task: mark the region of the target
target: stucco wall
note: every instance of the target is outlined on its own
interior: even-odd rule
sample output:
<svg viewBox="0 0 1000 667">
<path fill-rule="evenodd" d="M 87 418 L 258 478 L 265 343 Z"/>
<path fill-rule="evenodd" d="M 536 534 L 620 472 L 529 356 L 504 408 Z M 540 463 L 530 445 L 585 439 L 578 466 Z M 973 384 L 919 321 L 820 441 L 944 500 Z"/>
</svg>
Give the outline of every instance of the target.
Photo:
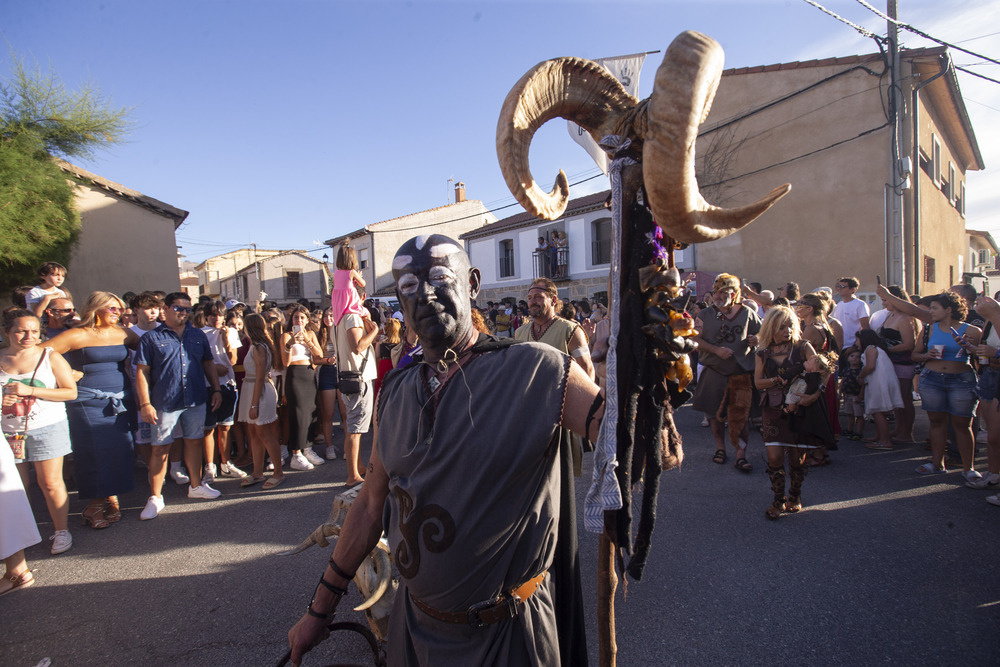
<svg viewBox="0 0 1000 667">
<path fill-rule="evenodd" d="M 169 292 L 180 290 L 174 220 L 136 204 L 116 198 L 98 189 L 77 184 L 77 206 L 81 213 L 82 227 L 78 242 L 68 267 L 66 285 L 74 296 L 75 304 L 81 308 L 89 293 L 97 290 L 110 291 L 120 295 L 127 291 L 162 290 Z"/>
<path fill-rule="evenodd" d="M 699 166 L 713 143 L 732 150 L 741 142 L 726 170 L 702 182 L 725 181 L 719 186 L 702 188 L 709 202 L 731 208 L 749 203 L 785 182 L 792 183 L 792 191 L 754 223 L 725 239 L 697 245 L 697 270 L 733 273 L 773 290 L 788 281 L 798 282 L 805 291 L 830 284 L 841 275 L 857 275 L 864 290 L 873 288 L 876 274 L 885 274 L 884 185 L 888 179 L 889 127 L 855 138 L 884 124 L 878 79 L 860 70 L 841 77 L 698 139 Z M 820 67 L 724 76 L 703 131 L 806 87 L 846 68 Z"/>
<path fill-rule="evenodd" d="M 948 288 L 951 284 L 962 282 L 967 246 L 964 219 L 932 176 L 917 168 L 917 176 L 920 180 L 919 188 L 920 208 L 919 239 L 921 260 L 919 294 L 932 294 Z M 919 128 L 920 146 L 928 156 L 932 156 L 932 134 L 942 146 L 940 164 L 943 177 L 947 179 L 949 161 L 956 167 L 956 184 L 964 182 L 965 178 L 961 163 L 954 156 L 954 148 L 939 129 L 940 114 L 928 97 L 921 97 L 919 111 Z M 935 280 L 929 282 L 924 272 L 923 256 L 935 259 Z"/>
</svg>

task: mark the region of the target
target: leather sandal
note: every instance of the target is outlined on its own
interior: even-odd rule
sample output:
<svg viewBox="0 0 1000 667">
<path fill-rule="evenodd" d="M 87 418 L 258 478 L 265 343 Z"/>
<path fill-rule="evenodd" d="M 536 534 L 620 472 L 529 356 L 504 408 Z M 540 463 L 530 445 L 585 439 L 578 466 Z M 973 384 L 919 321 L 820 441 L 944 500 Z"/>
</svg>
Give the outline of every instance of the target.
<svg viewBox="0 0 1000 667">
<path fill-rule="evenodd" d="M 727 460 L 727 455 L 724 449 L 717 449 L 712 459 L 714 463 L 719 464 L 725 464 Z"/>
<path fill-rule="evenodd" d="M 740 471 L 746 473 L 752 472 L 753 468 L 746 458 L 742 457 L 739 457 L 734 464 L 735 468 Z"/>
<path fill-rule="evenodd" d="M 111 496 L 107 498 L 103 511 L 104 517 L 108 522 L 113 523 L 119 521 L 121 518 L 120 506 L 118 501 L 117 496 Z"/>
<path fill-rule="evenodd" d="M 111 525 L 104 515 L 104 508 L 103 503 L 100 505 L 90 505 L 82 512 L 82 523 L 96 529 L 104 529 Z"/>
<path fill-rule="evenodd" d="M 29 587 L 34 584 L 35 580 L 31 570 L 27 570 L 18 575 L 12 574 L 7 574 L 0 581 L 12 583 L 11 587 L 0 590 L 0 596 L 4 595 L 19 589 Z"/>
</svg>

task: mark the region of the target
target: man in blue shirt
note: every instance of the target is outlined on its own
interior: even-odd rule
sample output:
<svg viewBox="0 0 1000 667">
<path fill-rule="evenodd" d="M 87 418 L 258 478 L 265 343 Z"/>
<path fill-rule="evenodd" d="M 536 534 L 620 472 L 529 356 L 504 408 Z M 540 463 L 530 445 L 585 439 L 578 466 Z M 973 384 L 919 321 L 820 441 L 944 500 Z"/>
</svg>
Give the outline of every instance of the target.
<svg viewBox="0 0 1000 667">
<path fill-rule="evenodd" d="M 140 418 L 153 426 L 153 438 L 149 472 L 151 495 L 139 517 L 144 520 L 154 519 L 163 508 L 162 487 L 166 472 L 168 452 L 176 428 L 184 439 L 184 456 L 190 477 L 189 498 L 210 499 L 218 497 L 221 493 L 201 481 L 206 401 L 210 399 L 210 410 L 217 410 L 221 402 L 219 382 L 207 336 L 188 321 L 192 309 L 190 300 L 186 293 L 176 292 L 165 296 L 164 322 L 141 338 L 136 357 L 137 368 L 136 387 Z M 206 388 L 206 381 L 212 386 L 210 396 Z"/>
</svg>

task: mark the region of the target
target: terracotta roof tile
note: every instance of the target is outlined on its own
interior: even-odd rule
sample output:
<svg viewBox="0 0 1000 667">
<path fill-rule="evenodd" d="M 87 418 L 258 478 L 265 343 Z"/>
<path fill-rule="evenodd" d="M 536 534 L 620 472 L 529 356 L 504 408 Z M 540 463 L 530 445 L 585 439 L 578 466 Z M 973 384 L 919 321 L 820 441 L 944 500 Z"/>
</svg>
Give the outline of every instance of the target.
<svg viewBox="0 0 1000 667">
<path fill-rule="evenodd" d="M 58 166 L 65 172 L 77 179 L 89 182 L 95 186 L 174 220 L 175 229 L 180 226 L 189 214 L 189 212 L 175 207 L 114 182 L 65 161 L 56 159 Z"/>
</svg>

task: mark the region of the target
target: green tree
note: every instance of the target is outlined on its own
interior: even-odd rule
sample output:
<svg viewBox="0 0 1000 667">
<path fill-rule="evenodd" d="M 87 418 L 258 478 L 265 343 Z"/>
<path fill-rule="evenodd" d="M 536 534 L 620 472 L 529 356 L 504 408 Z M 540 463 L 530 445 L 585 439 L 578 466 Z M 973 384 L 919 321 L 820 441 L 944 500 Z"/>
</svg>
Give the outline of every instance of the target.
<svg viewBox="0 0 1000 667">
<path fill-rule="evenodd" d="M 5 295 L 16 286 L 36 284 L 36 268 L 46 260 L 67 264 L 80 227 L 80 217 L 75 208 L 73 185 L 68 175 L 60 169 L 57 158 L 92 158 L 98 150 L 122 143 L 130 126 L 129 109 L 113 107 L 94 84 L 88 83 L 79 91 L 69 91 L 54 73 L 26 67 L 23 60 L 12 54 L 9 74 L 0 80 L 0 294 Z"/>
</svg>

